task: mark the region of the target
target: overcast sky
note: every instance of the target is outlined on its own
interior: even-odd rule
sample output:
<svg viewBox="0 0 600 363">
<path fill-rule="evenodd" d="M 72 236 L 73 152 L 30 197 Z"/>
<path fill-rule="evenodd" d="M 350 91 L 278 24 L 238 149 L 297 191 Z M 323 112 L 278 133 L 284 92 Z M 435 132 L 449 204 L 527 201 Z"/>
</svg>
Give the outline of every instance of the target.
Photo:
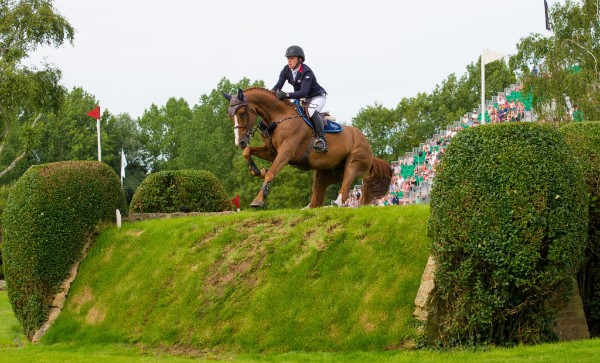
<svg viewBox="0 0 600 363">
<path fill-rule="evenodd" d="M 285 49 L 291 45 L 300 45 L 305 51 L 307 64 L 312 68 L 319 82 L 329 93 L 326 108 L 341 121 L 349 123 L 362 108 L 379 104 L 393 109 L 403 97 L 413 97 L 419 92 L 430 92 L 451 73 L 462 75 L 469 63 L 476 62 L 484 48 L 508 54 L 515 52 L 517 42 L 532 33 L 545 34 L 544 0 L 410 0 L 327 1 L 235 0 L 106 0 L 98 1 L 76 0 L 54 0 L 55 7 L 76 29 L 74 45 L 65 45 L 57 49 L 39 49 L 33 60 L 43 59 L 63 70 L 63 84 L 69 88 L 79 86 L 96 97 L 103 109 L 138 117 L 153 104 L 163 106 L 170 97 L 183 98 L 192 106 L 198 102 L 201 95 L 210 93 L 224 76 L 234 83 L 245 77 L 251 80 L 263 80 L 268 88 L 272 87 L 285 63 Z M 548 0 L 549 5 L 564 1 Z"/>
</svg>

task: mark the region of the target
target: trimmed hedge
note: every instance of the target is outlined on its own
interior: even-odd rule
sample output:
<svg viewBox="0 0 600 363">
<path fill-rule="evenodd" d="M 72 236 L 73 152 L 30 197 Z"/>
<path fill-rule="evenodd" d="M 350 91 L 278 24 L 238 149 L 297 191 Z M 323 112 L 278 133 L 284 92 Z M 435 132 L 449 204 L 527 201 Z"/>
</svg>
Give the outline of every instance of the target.
<svg viewBox="0 0 600 363">
<path fill-rule="evenodd" d="M 530 123 L 507 123 L 472 128 L 462 131 L 454 138 L 437 170 L 431 197 L 431 211 L 427 234 L 433 239 L 432 253 L 437 263 L 434 288 L 429 303 L 428 339 L 431 343 L 447 346 L 491 343 L 501 345 L 538 342 L 556 338 L 551 331 L 556 314 L 567 302 L 572 290 L 573 279 L 581 263 L 587 242 L 587 200 L 582 172 L 575 163 L 562 135 L 553 127 Z"/>
<path fill-rule="evenodd" d="M 592 337 L 600 336 L 600 122 L 578 122 L 563 125 L 560 130 L 573 151 L 572 155 L 581 165 L 585 178 L 589 200 L 589 218 L 588 231 L 589 243 L 586 249 L 584 263 L 578 276 L 578 280 L 590 333 Z"/>
<path fill-rule="evenodd" d="M 231 203 L 228 198 L 222 183 L 210 172 L 202 170 L 189 170 L 162 171 L 150 175 L 142 181 L 133 196 L 130 206 L 131 213 L 162 213 L 185 212 L 217 212 L 231 209 Z"/>
<path fill-rule="evenodd" d="M 12 184 L 8 184 L 0 186 L 0 217 L 1 217 L 3 213 L 6 206 L 6 202 L 10 193 L 10 191 L 12 188 Z M 0 280 L 4 280 L 4 272 L 2 260 L 2 252 L 1 254 L 2 246 L 2 227 L 0 224 Z"/>
<path fill-rule="evenodd" d="M 63 280 L 69 276 L 71 267 L 81 256 L 83 247 L 101 221 L 115 221 L 115 210 L 126 208 L 125 201 L 118 177 L 107 164 L 93 161 L 68 161 L 41 165 L 33 166 L 16 182 L 9 196 L 3 217 L 4 239 L 4 264 L 9 298 L 15 314 L 29 339 L 48 318 L 48 307 L 58 290 Z"/>
</svg>

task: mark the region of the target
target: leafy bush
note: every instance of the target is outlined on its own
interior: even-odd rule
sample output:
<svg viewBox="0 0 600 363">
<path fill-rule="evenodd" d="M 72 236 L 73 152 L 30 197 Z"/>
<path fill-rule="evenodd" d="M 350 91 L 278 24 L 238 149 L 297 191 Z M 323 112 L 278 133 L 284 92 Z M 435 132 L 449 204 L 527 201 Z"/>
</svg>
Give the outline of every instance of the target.
<svg viewBox="0 0 600 363">
<path fill-rule="evenodd" d="M 527 343 L 553 339 L 551 330 L 557 311 L 565 305 L 570 295 L 574 277 L 581 263 L 586 244 L 587 214 L 587 201 L 582 173 L 575 163 L 563 137 L 554 127 L 530 123 L 508 123 L 466 129 L 453 139 L 438 169 L 431 197 L 431 211 L 427 234 L 433 239 L 433 255 L 437 263 L 434 288 L 429 305 L 428 337 L 430 342 L 448 346 L 463 344 L 493 343 L 503 345 L 519 342 Z"/>
<path fill-rule="evenodd" d="M 31 339 L 36 330 L 47 320 L 47 310 L 62 281 L 69 276 L 71 266 L 81 257 L 83 247 L 101 221 L 115 221 L 115 209 L 125 207 L 125 201 L 118 177 L 109 166 L 101 162 L 83 161 L 70 161 L 33 166 L 16 182 L 9 196 L 3 218 L 4 234 L 4 258 L 6 279 L 9 290 L 9 297 L 15 314 L 23 327 L 25 334 Z"/>
<path fill-rule="evenodd" d="M 0 217 L 1 217 L 3 213 L 6 206 L 6 202 L 9 194 L 12 187 L 12 184 L 8 184 L 0 186 Z M 2 227 L 0 224 L 0 280 L 4 280 L 4 272 L 2 260 Z"/>
<path fill-rule="evenodd" d="M 600 336 L 600 122 L 586 122 L 584 123 L 570 123 L 563 126 L 560 130 L 573 151 L 572 154 L 581 165 L 585 178 L 589 200 L 589 216 L 588 233 L 589 243 L 586 249 L 584 264 L 578 276 L 578 280 L 591 336 Z"/>
<path fill-rule="evenodd" d="M 221 182 L 211 172 L 200 170 L 178 170 L 176 171 L 163 171 L 152 174 L 143 180 L 133 196 L 130 207 L 130 212 L 145 213 L 199 212 L 211 212 L 228 210 L 232 207 Z"/>
</svg>

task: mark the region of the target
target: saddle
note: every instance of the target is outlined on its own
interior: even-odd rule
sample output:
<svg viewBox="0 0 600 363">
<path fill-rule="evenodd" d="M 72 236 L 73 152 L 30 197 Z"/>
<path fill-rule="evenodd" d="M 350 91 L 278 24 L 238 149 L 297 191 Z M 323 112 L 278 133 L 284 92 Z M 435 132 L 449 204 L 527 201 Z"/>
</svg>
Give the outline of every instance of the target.
<svg viewBox="0 0 600 363">
<path fill-rule="evenodd" d="M 343 131 L 343 126 L 336 122 L 336 118 L 330 115 L 329 112 L 320 112 L 324 125 L 324 133 L 338 133 Z M 309 103 L 303 101 L 295 100 L 293 102 L 296 107 L 298 112 L 309 126 L 314 129 L 314 126 L 307 115 L 308 113 Z"/>
</svg>

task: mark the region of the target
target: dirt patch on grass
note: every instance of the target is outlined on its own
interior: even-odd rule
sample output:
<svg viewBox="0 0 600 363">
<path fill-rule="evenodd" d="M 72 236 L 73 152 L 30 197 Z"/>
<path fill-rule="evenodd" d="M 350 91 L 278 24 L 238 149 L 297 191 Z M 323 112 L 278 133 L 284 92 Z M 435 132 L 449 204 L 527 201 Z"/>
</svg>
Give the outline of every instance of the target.
<svg viewBox="0 0 600 363">
<path fill-rule="evenodd" d="M 144 230 L 130 230 L 125 233 L 129 236 L 138 237 L 144 233 Z"/>
<path fill-rule="evenodd" d="M 375 330 L 376 326 L 377 325 L 370 320 L 368 312 L 363 312 L 360 317 L 360 322 L 365 332 L 371 332 Z"/>
<path fill-rule="evenodd" d="M 334 232 L 340 227 L 340 223 L 339 222 L 335 222 L 329 225 L 328 225 L 326 230 L 328 234 L 330 234 Z"/>
<path fill-rule="evenodd" d="M 78 294 L 73 297 L 74 309 L 77 313 L 79 313 L 83 305 L 89 302 L 92 302 L 94 299 L 92 291 L 90 287 L 85 287 L 82 292 Z"/>
<path fill-rule="evenodd" d="M 109 262 L 112 257 L 112 255 L 114 251 L 114 245 L 111 245 L 105 252 L 103 258 L 103 262 Z"/>
<path fill-rule="evenodd" d="M 311 238 L 312 236 L 316 231 L 317 230 L 311 229 L 310 229 L 305 232 L 305 239 L 307 240 Z"/>
<path fill-rule="evenodd" d="M 202 236 L 194 245 L 197 248 L 201 248 L 206 245 L 208 244 L 222 232 L 223 228 L 222 226 L 217 226 L 219 227 L 214 227 L 212 231 Z"/>
<path fill-rule="evenodd" d="M 89 324 L 93 325 L 103 322 L 106 316 L 106 313 L 100 309 L 96 307 L 92 307 L 86 316 L 86 322 Z"/>
<path fill-rule="evenodd" d="M 214 293 L 221 297 L 227 285 L 234 284 L 241 289 L 245 289 L 255 287 L 260 281 L 260 271 L 263 265 L 267 255 L 267 250 L 265 246 L 273 242 L 269 236 L 275 235 L 282 228 L 284 221 L 278 218 L 275 223 L 259 223 L 247 220 L 230 227 L 236 230 L 238 236 L 247 236 L 242 240 L 237 240 L 225 246 L 220 257 L 209 270 L 206 280 L 205 287 L 205 291 Z M 219 237 L 215 235 L 213 238 Z"/>
</svg>

